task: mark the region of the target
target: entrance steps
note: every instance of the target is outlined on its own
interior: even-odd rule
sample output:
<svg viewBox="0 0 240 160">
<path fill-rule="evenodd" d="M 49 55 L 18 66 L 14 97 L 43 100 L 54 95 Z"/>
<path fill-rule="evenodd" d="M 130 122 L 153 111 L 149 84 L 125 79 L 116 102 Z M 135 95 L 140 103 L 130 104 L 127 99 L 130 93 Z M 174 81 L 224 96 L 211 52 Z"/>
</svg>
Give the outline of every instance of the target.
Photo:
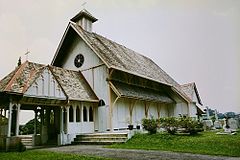
<svg viewBox="0 0 240 160">
<path fill-rule="evenodd" d="M 26 146 L 34 146 L 32 145 L 33 141 L 32 135 L 19 135 L 18 137 L 20 138 L 22 143 Z"/>
<path fill-rule="evenodd" d="M 77 135 L 73 142 L 71 143 L 74 144 L 108 144 L 121 143 L 125 143 L 128 139 L 128 133 L 94 133 L 92 134 L 87 134 Z"/>
</svg>

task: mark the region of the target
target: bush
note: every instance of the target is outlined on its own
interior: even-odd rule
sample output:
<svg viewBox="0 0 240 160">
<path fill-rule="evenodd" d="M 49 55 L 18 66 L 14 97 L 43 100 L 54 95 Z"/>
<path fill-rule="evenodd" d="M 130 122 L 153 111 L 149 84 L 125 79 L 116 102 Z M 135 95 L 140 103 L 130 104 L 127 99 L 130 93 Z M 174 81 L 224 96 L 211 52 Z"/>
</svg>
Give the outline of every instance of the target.
<svg viewBox="0 0 240 160">
<path fill-rule="evenodd" d="M 7 118 L 1 115 L 0 116 L 0 125 L 7 125 L 8 124 L 7 119 Z"/>
<path fill-rule="evenodd" d="M 183 132 L 188 133 L 191 135 L 196 134 L 201 131 L 203 131 L 203 124 L 195 120 L 194 120 L 190 117 L 183 117 L 179 118 L 173 117 L 168 117 L 156 119 L 155 120 L 152 116 L 151 119 L 146 119 L 146 118 L 142 120 L 142 124 L 144 129 L 148 131 L 149 131 L 150 134 L 154 134 L 157 132 L 157 128 L 163 127 L 168 133 L 173 135 L 176 134 L 179 129 L 183 129 Z"/>
<path fill-rule="evenodd" d="M 21 134 L 24 135 L 33 134 L 34 132 L 35 119 L 33 119 L 29 121 L 23 126 L 19 126 L 21 127 L 19 129 Z M 37 119 L 37 133 L 40 133 L 40 125 L 41 125 L 39 121 Z"/>
<path fill-rule="evenodd" d="M 179 118 L 179 127 L 184 128 L 186 133 L 190 133 L 190 135 L 196 134 L 198 132 L 203 130 L 203 128 L 201 127 L 203 127 L 202 123 L 198 122 L 199 121 L 194 120 L 190 117 L 183 117 Z"/>
<path fill-rule="evenodd" d="M 173 134 L 175 134 L 177 131 L 179 124 L 178 120 L 176 119 L 178 118 L 172 117 L 167 117 L 165 118 L 161 118 L 158 120 L 160 124 L 160 126 L 166 129 L 168 133 Z"/>
<path fill-rule="evenodd" d="M 157 120 L 152 117 L 150 118 L 152 119 L 148 119 L 146 118 L 142 119 L 142 124 L 144 129 L 148 131 L 149 131 L 150 134 L 155 134 L 157 131 L 158 125 Z"/>
<path fill-rule="evenodd" d="M 22 152 L 26 151 L 26 146 L 20 141 L 17 145 L 17 150 L 18 152 Z"/>
</svg>

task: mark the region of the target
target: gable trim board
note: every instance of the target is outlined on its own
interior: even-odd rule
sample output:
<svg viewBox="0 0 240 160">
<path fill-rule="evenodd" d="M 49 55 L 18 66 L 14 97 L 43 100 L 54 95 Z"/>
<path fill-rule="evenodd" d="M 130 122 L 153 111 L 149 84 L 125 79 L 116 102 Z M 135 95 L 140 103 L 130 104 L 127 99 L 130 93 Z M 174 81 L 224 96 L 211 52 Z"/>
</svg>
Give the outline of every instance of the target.
<svg viewBox="0 0 240 160">
<path fill-rule="evenodd" d="M 109 69 L 114 69 L 122 71 L 131 74 L 150 80 L 156 82 L 169 86 L 171 86 L 172 90 L 184 100 L 188 103 L 192 102 L 191 101 L 187 95 L 182 91 L 179 84 L 175 81 L 165 72 L 150 59 L 127 48 L 103 37 L 94 33 L 92 33 L 85 31 L 79 26 L 73 22 L 69 22 L 68 26 L 60 43 L 58 47 L 53 60 L 51 64 L 54 65 L 58 66 L 57 57 L 63 55 L 59 55 L 60 51 L 61 50 L 63 46 L 63 42 L 69 31 L 71 27 L 77 34 L 91 49 L 100 59 L 107 67 Z M 112 45 L 119 48 L 123 54 L 127 55 L 124 50 L 131 52 L 133 53 L 131 54 L 138 56 L 152 65 L 160 71 L 157 71 L 158 74 L 162 74 L 164 75 L 161 75 L 162 80 L 159 80 L 155 78 L 142 74 L 128 70 L 122 67 L 121 68 L 115 65 L 111 64 L 110 64 L 102 57 L 103 51 L 90 39 L 89 35 L 91 35 L 93 39 L 95 38 L 97 42 L 102 44 L 108 53 L 114 55 L 114 57 L 116 57 L 110 48 L 103 43 L 99 38 L 100 37 L 106 41 L 108 41 Z M 169 81 L 169 83 L 166 82 Z M 120 64 L 123 65 L 125 64 Z"/>
</svg>

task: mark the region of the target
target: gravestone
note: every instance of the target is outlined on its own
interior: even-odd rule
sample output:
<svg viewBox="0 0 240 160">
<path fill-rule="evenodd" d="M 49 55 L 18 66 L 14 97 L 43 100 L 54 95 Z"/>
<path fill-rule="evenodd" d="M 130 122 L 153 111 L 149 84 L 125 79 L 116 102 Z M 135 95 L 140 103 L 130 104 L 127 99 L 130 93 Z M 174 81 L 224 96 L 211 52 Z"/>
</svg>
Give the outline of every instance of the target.
<svg viewBox="0 0 240 160">
<path fill-rule="evenodd" d="M 231 129 L 235 130 L 239 128 L 239 126 L 238 121 L 233 118 L 229 118 L 231 119 L 228 119 L 228 124 L 230 128 Z"/>
<path fill-rule="evenodd" d="M 221 122 L 217 120 L 217 121 L 214 122 L 214 127 L 217 129 L 221 129 L 222 127 L 222 126 Z"/>
<path fill-rule="evenodd" d="M 204 120 L 202 121 L 204 130 L 208 129 L 212 129 L 213 125 L 213 124 L 212 120 Z"/>
</svg>

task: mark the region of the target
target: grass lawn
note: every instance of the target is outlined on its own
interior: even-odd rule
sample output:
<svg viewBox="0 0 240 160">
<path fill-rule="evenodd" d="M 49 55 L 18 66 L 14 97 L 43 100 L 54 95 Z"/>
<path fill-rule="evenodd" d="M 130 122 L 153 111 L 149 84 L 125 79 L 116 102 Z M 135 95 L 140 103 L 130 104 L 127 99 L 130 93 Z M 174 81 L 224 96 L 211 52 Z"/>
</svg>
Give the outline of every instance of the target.
<svg viewBox="0 0 240 160">
<path fill-rule="evenodd" d="M 170 135 L 166 133 L 163 134 L 159 133 L 154 135 L 144 134 L 137 134 L 125 144 L 115 144 L 108 147 L 112 148 L 135 149 L 154 150 L 172 151 L 181 152 L 195 153 L 200 154 L 216 155 L 231 156 L 235 156 L 240 157 L 240 133 L 233 135 L 217 135 L 213 132 L 202 132 L 197 135 L 193 136 L 185 135 Z"/>
<path fill-rule="evenodd" d="M 31 150 L 27 150 L 29 151 L 21 152 L 7 152 L 9 153 L 0 152 L 0 160 L 50 160 L 48 159 L 55 160 L 109 160 L 111 159 L 97 157 L 85 156 L 76 155 L 72 154 L 62 153 L 51 152 L 43 151 Z"/>
</svg>

